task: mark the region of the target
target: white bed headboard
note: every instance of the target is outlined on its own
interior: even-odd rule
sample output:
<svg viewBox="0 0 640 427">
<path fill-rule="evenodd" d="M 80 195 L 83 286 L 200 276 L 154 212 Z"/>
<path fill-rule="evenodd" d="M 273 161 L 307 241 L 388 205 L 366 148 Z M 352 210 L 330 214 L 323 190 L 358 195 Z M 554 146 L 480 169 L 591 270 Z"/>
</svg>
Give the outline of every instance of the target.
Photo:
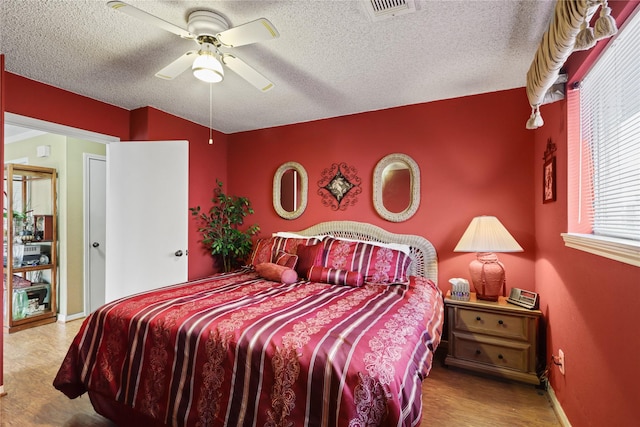
<svg viewBox="0 0 640 427">
<path fill-rule="evenodd" d="M 431 279 L 434 283 L 438 284 L 438 275 L 437 254 L 433 245 L 426 238 L 416 235 L 398 234 L 392 233 L 374 225 L 355 221 L 330 221 L 317 224 L 313 226 L 295 233 L 306 236 L 319 235 L 330 235 L 338 237 L 368 241 L 405 244 L 410 246 L 411 250 L 410 256 L 412 260 L 407 274 L 411 275 L 425 277 Z"/>
</svg>

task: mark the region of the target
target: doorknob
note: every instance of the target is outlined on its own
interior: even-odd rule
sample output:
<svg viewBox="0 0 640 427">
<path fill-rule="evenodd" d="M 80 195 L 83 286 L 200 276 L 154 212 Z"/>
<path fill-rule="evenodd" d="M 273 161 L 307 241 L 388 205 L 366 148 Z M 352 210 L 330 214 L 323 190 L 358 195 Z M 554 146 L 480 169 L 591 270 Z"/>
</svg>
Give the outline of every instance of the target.
<svg viewBox="0 0 640 427">
<path fill-rule="evenodd" d="M 183 254 L 184 253 L 180 250 L 179 250 L 175 252 L 175 256 L 178 257 L 182 256 Z"/>
<path fill-rule="evenodd" d="M 92 245 L 92 247 L 96 248 L 99 247 L 99 243 L 97 242 L 93 242 Z"/>
</svg>

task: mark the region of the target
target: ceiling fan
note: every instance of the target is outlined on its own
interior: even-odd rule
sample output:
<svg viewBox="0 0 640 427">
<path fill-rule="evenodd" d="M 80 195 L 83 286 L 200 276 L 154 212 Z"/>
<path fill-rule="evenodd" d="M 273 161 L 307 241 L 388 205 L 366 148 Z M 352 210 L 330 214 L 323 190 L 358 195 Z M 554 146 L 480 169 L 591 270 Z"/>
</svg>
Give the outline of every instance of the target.
<svg viewBox="0 0 640 427">
<path fill-rule="evenodd" d="M 262 92 L 266 92 L 274 87 L 273 83 L 241 59 L 232 54 L 221 52 L 220 48 L 230 48 L 268 40 L 279 37 L 279 33 L 273 25 L 267 19 L 262 18 L 231 28 L 225 19 L 219 14 L 213 11 L 203 10 L 194 11 L 188 16 L 187 30 L 121 1 L 108 1 L 107 6 L 175 34 L 183 38 L 193 40 L 198 44 L 198 49 L 190 50 L 156 73 L 156 77 L 170 80 L 175 78 L 191 66 L 195 77 L 209 83 L 214 83 L 222 81 L 224 77 L 223 64 Z"/>
</svg>

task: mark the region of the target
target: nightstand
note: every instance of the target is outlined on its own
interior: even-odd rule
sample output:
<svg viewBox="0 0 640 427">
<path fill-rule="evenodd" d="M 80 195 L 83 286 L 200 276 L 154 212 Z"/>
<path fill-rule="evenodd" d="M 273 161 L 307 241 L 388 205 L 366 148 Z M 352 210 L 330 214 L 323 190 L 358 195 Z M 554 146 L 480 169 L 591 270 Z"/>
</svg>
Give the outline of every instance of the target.
<svg viewBox="0 0 640 427">
<path fill-rule="evenodd" d="M 448 326 L 448 353 L 444 364 L 464 368 L 501 377 L 539 385 L 539 379 L 536 373 L 536 367 L 539 319 L 542 313 L 538 310 L 531 310 L 507 303 L 503 296 L 496 302 L 477 300 L 474 292 L 469 301 L 454 300 L 450 298 L 450 293 L 446 293 L 445 303 Z"/>
</svg>

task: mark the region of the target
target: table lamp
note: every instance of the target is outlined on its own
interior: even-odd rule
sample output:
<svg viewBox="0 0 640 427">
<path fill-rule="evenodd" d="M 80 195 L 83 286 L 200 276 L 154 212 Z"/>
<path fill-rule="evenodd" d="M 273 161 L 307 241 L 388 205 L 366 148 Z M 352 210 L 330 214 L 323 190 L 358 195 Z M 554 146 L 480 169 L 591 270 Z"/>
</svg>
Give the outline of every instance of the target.
<svg viewBox="0 0 640 427">
<path fill-rule="evenodd" d="M 524 250 L 495 216 L 478 216 L 473 219 L 455 248 L 453 252 L 477 252 L 477 259 L 472 261 L 469 266 L 470 276 L 476 292 L 476 298 L 484 300 L 497 301 L 500 295 L 506 296 L 505 268 L 494 252 L 520 252 Z"/>
</svg>

